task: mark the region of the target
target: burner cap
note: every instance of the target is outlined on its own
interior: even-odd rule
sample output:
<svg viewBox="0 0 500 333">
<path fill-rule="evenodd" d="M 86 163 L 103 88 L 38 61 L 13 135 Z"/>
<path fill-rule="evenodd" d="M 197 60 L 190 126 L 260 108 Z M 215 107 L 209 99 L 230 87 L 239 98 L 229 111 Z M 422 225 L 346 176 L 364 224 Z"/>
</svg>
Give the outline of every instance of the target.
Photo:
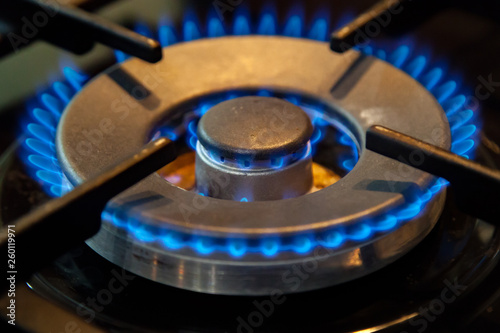
<svg viewBox="0 0 500 333">
<path fill-rule="evenodd" d="M 208 151 L 221 155 L 222 157 L 235 159 L 239 158 L 257 160 L 265 160 L 294 153 L 305 147 L 313 132 L 313 128 L 310 119 L 300 107 L 279 98 L 251 96 L 237 98 L 220 103 L 212 108 L 202 117 L 198 126 L 198 138 L 200 142 Z"/>
<path fill-rule="evenodd" d="M 196 152 L 196 181 L 198 191 L 206 195 L 223 199 L 251 201 L 274 200 L 299 196 L 308 192 L 312 184 L 312 160 L 308 143 L 313 130 L 309 117 L 301 108 L 279 98 L 249 96 L 238 98 L 220 103 L 209 110 L 201 119 L 198 126 L 198 142 Z"/>
</svg>

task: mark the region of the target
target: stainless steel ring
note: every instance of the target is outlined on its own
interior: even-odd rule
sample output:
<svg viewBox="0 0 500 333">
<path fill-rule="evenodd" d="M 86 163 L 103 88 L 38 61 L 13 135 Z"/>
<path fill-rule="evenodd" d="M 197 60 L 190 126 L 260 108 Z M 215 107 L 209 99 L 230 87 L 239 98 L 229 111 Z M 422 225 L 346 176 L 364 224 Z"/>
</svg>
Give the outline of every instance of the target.
<svg viewBox="0 0 500 333">
<path fill-rule="evenodd" d="M 164 61 L 156 65 L 146 64 L 136 59 L 115 66 L 91 81 L 67 107 L 58 128 L 57 149 L 65 173 L 73 183 L 78 183 L 90 178 L 120 159 L 140 148 L 150 137 L 155 126 L 172 116 L 180 105 L 220 91 L 267 88 L 276 91 L 297 93 L 327 104 L 326 116 L 335 119 L 341 118 L 359 139 L 360 147 L 364 146 L 363 132 L 373 124 L 383 125 L 445 148 L 450 146 L 449 126 L 440 105 L 424 87 L 403 72 L 382 61 L 351 51 L 341 55 L 332 53 L 324 43 L 292 38 L 251 36 L 234 38 L 228 37 L 180 44 L 164 49 Z M 415 188 L 424 189 L 436 179 L 432 176 L 363 149 L 359 162 L 351 172 L 335 184 L 317 192 L 290 199 L 244 203 L 199 196 L 195 193 L 179 189 L 155 174 L 115 198 L 110 206 L 129 206 L 129 213 L 146 225 L 176 231 L 187 234 L 221 238 L 238 237 L 257 239 L 268 236 L 287 237 L 300 234 L 317 234 L 332 228 L 348 226 L 385 213 L 404 203 L 407 192 Z M 291 266 L 312 258 L 313 254 L 286 252 L 270 257 L 254 254 L 235 259 L 226 253 L 201 254 L 191 249 L 169 250 L 156 243 L 146 243 L 109 223 L 105 223 L 100 233 L 88 243 L 91 247 L 109 260 L 138 274 L 162 283 L 202 292 L 251 295 L 266 294 L 277 288 L 285 292 L 303 291 L 334 284 L 364 275 L 393 261 L 413 247 L 429 232 L 439 216 L 443 199 L 441 195 L 431 200 L 422 214 L 415 220 L 404 224 L 391 233 L 380 234 L 361 242 L 349 242 L 329 253 L 308 280 L 295 289 L 283 281 L 283 276 Z M 351 259 L 358 263 L 356 267 L 346 264 Z"/>
</svg>

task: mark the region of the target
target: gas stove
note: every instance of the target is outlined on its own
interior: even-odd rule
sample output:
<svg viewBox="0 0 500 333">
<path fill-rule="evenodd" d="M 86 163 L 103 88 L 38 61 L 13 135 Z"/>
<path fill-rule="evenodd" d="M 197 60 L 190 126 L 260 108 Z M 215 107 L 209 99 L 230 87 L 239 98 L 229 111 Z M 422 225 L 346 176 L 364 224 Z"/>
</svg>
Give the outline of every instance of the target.
<svg viewBox="0 0 500 333">
<path fill-rule="evenodd" d="M 498 20 L 484 9 L 495 5 L 394 1 L 368 2 L 349 8 L 347 4 L 221 1 L 175 5 L 159 14 L 159 1 L 138 5 L 116 0 L 99 11 L 128 26 L 133 32 L 75 8 L 26 0 L 26 6 L 7 5 L 10 48 L 15 31 L 25 31 L 27 22 L 37 27 L 54 10 L 53 23 L 36 37 L 83 56 L 63 56 L 58 73 L 36 81 L 36 90 L 22 97 L 22 104 L 6 102 L 2 118 L 0 194 L 2 238 L 8 284 L 1 301 L 6 328 L 40 332 L 368 332 L 496 332 L 500 328 L 498 291 L 500 238 L 498 232 L 499 166 L 497 84 L 498 67 L 493 60 L 500 44 L 494 38 L 472 55 L 468 51 L 480 37 L 499 31 Z M 114 49 L 83 65 L 77 65 L 96 41 Z M 28 45 L 3 59 L 10 62 L 37 45 Z M 71 40 L 74 27 L 84 29 L 79 46 Z M 478 30 L 450 31 L 474 23 Z M 99 5 L 82 2 L 87 10 L 98 10 Z M 0 54 L 13 52 L 0 44 Z M 144 20 L 140 12 L 154 12 Z"/>
</svg>

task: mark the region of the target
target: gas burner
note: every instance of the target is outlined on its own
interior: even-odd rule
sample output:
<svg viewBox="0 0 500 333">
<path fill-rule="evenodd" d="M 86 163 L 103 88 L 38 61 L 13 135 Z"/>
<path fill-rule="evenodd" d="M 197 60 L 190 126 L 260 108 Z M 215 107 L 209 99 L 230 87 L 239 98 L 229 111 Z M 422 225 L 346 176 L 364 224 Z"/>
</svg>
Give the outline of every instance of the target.
<svg viewBox="0 0 500 333">
<path fill-rule="evenodd" d="M 257 295 L 266 294 L 277 288 L 286 292 L 310 290 L 346 281 L 369 273 L 395 260 L 414 246 L 431 230 L 441 212 L 444 195 L 428 197 L 423 212 L 404 219 L 387 213 L 410 200 L 420 200 L 417 195 L 435 182 L 434 177 L 419 171 L 401 172 L 402 165 L 368 151 L 362 151 L 360 159 L 352 171 L 336 183 L 316 192 L 287 199 L 243 202 L 219 199 L 180 189 L 156 174 L 139 183 L 110 202 L 101 231 L 87 243 L 107 259 L 139 275 L 167 284 L 193 290 L 212 293 Z M 165 60 L 154 67 L 134 59 L 113 67 L 92 80 L 68 105 L 58 126 L 57 150 L 64 174 L 75 185 L 91 178 L 116 161 L 142 147 L 159 125 L 175 121 L 184 112 L 178 107 L 223 91 L 268 90 L 285 95 L 293 93 L 324 105 L 323 122 L 342 123 L 363 148 L 363 132 L 373 124 L 382 124 L 447 148 L 450 144 L 449 128 L 442 109 L 429 92 L 409 76 L 384 62 L 353 52 L 343 55 L 332 54 L 322 43 L 297 39 L 255 36 L 195 41 L 164 49 Z M 231 114 L 233 107 L 245 109 L 245 101 L 254 100 L 263 105 L 248 111 L 263 114 L 269 101 L 246 96 L 216 105 L 201 118 L 197 133 L 196 174 L 215 170 L 223 186 L 224 176 L 238 178 L 238 173 L 251 173 L 246 169 L 232 166 L 232 174 L 220 159 L 271 160 L 273 154 L 287 156 L 302 151 L 311 135 L 311 126 L 300 108 L 283 101 L 272 101 L 284 110 L 283 117 L 294 116 L 295 133 L 279 133 L 279 138 L 290 140 L 257 152 L 240 138 L 234 143 L 226 126 L 233 126 L 241 135 L 247 124 L 247 135 L 252 125 L 252 116 L 241 113 L 239 120 Z M 301 158 L 274 172 L 271 178 L 292 176 L 304 194 L 310 184 L 310 158 Z M 290 266 L 309 260 L 314 267 L 312 277 L 296 289 L 281 280 Z M 273 185 L 273 199 L 289 189 Z M 218 164 L 209 160 L 208 151 L 219 154 Z M 218 113 L 226 113 L 224 122 L 216 120 Z M 245 197 L 250 198 L 252 188 L 238 187 L 241 191 L 251 190 Z M 219 180 L 201 175 L 201 180 Z M 259 185 L 272 180 L 255 180 Z M 299 70 L 295 65 L 296 61 L 304 64 Z M 261 190 L 254 193 L 259 196 L 267 194 Z M 173 76 L 176 84 L 167 84 Z M 234 193 L 223 189 L 219 193 Z M 263 129 L 273 130 L 270 124 Z"/>
<path fill-rule="evenodd" d="M 83 86 L 87 78 L 67 69 L 68 83 L 54 83 L 53 94 L 42 94 L 41 101 L 47 110 L 35 108 L 32 113 L 37 122 L 26 125 L 30 136 L 26 141 L 28 167 L 50 193 L 59 196 L 96 175 L 158 136 L 166 136 L 177 143 L 181 155 L 179 159 L 113 199 L 103 214 L 102 230 L 86 243 L 106 259 L 143 277 L 168 285 L 206 293 L 237 295 L 268 295 L 277 290 L 287 293 L 312 290 L 352 280 L 384 267 L 406 253 L 423 239 L 434 226 L 443 208 L 445 181 L 364 149 L 365 132 L 372 125 L 383 125 L 461 154 L 467 153 L 474 145 L 475 125 L 471 124 L 472 111 L 464 109 L 465 97 L 454 93 L 458 85 L 453 81 L 442 81 L 443 71 L 439 68 L 427 69 L 425 56 L 410 58 L 410 47 L 402 46 L 390 53 L 368 46 L 339 55 L 331 52 L 324 43 L 298 38 L 262 36 L 224 37 L 191 41 L 201 36 L 196 24 L 187 19 L 182 33 L 188 42 L 164 48 L 164 61 L 152 66 L 117 51 L 120 62 Z M 307 265 L 310 277 L 298 285 L 286 283 L 286 274 L 295 265 Z M 173 28 L 161 25 L 158 36 L 164 47 L 177 41 Z M 273 17 L 263 15 L 256 32 L 275 34 Z M 308 34 L 318 39 L 326 38 L 325 20 L 317 19 Z M 250 33 L 247 17 L 239 15 L 234 21 L 234 34 Z M 291 18 L 284 28 L 285 35 L 301 37 L 301 23 Z M 208 33 L 210 37 L 224 36 L 224 28 L 210 19 Z M 145 27 L 140 27 L 144 35 L 152 35 Z M 276 120 L 288 126 L 276 126 Z"/>
</svg>

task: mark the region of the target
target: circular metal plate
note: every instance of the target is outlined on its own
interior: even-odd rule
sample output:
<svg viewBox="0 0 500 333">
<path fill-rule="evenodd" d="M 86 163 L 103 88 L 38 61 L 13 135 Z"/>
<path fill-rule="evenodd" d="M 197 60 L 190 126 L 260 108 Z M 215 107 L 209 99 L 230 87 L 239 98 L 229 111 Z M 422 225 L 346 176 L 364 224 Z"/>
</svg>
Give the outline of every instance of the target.
<svg viewBox="0 0 500 333">
<path fill-rule="evenodd" d="M 57 149 L 65 172 L 72 182 L 79 183 L 96 175 L 117 161 L 137 151 L 148 141 L 152 130 L 181 104 L 220 91 L 267 88 L 272 90 L 298 93 L 321 101 L 346 118 L 364 147 L 364 131 L 373 124 L 379 124 L 446 148 L 450 145 L 449 126 L 440 105 L 425 88 L 403 72 L 382 61 L 351 51 L 341 55 L 330 52 L 327 44 L 298 39 L 253 36 L 249 37 L 229 37 L 178 44 L 164 50 L 164 61 L 153 65 L 134 59 L 113 67 L 90 82 L 67 107 L 58 128 Z M 372 216 L 377 216 L 405 202 L 404 194 L 412 188 L 426 188 L 435 177 L 369 151 L 362 151 L 360 159 L 352 171 L 336 183 L 318 192 L 291 199 L 263 202 L 240 202 L 204 197 L 175 187 L 155 173 L 114 199 L 112 205 L 127 205 L 142 223 L 188 233 L 221 237 L 236 236 L 258 238 L 267 235 L 287 236 L 303 232 L 313 233 L 333 227 L 349 225 Z M 223 281 L 238 269 L 242 272 L 243 263 L 228 259 L 218 263 L 210 256 L 201 258 L 196 253 L 172 254 L 150 245 L 142 245 L 107 225 L 91 243 L 94 249 L 112 261 L 154 280 L 199 291 L 224 293 L 257 294 L 270 292 L 272 283 L 262 285 L 262 279 L 253 276 L 253 283 L 225 288 L 221 282 L 215 287 L 199 281 L 178 282 L 178 265 L 202 263 L 214 269 Z M 386 264 L 404 253 L 426 234 L 435 222 L 440 210 L 439 197 L 429 203 L 426 218 L 420 218 L 419 224 L 407 223 L 393 233 L 342 249 L 342 257 L 378 243 L 383 245 L 370 255 L 370 265 L 361 264 L 355 273 L 345 270 L 341 278 L 312 282 L 298 290 L 307 290 L 365 274 Z M 116 252 L 138 247 L 149 253 L 142 262 L 133 262 L 135 257 Z M 254 274 L 260 265 L 284 264 L 281 255 L 274 258 L 253 259 Z M 160 275 L 151 254 L 158 253 L 176 264 L 166 265 Z M 276 270 L 274 277 L 275 282 L 280 279 Z M 300 260 L 287 254 L 288 260 Z M 323 264 L 332 267 L 330 259 Z M 331 259 L 339 254 L 329 253 Z M 399 240 L 390 236 L 398 234 Z"/>
</svg>

